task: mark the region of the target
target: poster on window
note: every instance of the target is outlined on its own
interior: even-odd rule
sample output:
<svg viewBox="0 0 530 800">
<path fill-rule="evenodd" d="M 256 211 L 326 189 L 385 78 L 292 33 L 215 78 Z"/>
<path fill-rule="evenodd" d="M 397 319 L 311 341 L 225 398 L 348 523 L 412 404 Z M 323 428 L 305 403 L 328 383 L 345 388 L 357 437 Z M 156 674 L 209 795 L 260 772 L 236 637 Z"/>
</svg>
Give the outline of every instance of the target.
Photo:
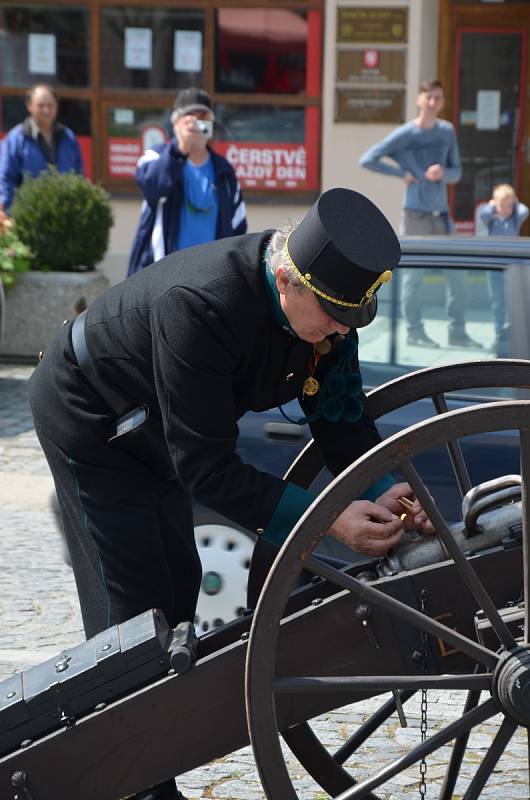
<svg viewBox="0 0 530 800">
<path fill-rule="evenodd" d="M 496 90 L 491 91 L 485 90 L 479 90 L 477 94 L 476 124 L 477 130 L 499 130 L 500 126 L 501 96 L 501 92 Z"/>
<path fill-rule="evenodd" d="M 215 142 L 214 146 L 215 150 L 225 157 L 233 167 L 243 189 L 304 191 L 315 188 L 314 183 L 314 177 L 308 174 L 308 158 L 306 144 L 274 143 L 269 144 L 237 141 L 239 142 Z"/>
<path fill-rule="evenodd" d="M 149 28 L 139 28 L 125 27 L 125 34 L 124 61 L 126 69 L 141 69 L 150 70 L 152 67 L 152 30 Z"/>
<path fill-rule="evenodd" d="M 28 36 L 28 72 L 33 74 L 52 75 L 56 75 L 56 36 L 53 34 L 40 34 L 30 33 Z"/>
<path fill-rule="evenodd" d="M 198 31 L 175 30 L 174 35 L 174 69 L 178 72 L 202 72 L 202 33 Z"/>
</svg>

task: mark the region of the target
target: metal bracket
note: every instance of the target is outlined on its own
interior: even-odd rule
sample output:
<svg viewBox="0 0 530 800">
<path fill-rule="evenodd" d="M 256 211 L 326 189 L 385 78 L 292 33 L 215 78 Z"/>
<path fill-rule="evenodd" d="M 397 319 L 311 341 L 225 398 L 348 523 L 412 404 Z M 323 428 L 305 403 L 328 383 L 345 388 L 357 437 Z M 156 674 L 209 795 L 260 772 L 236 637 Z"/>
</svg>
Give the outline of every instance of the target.
<svg viewBox="0 0 530 800">
<path fill-rule="evenodd" d="M 27 785 L 27 773 L 21 770 L 15 770 L 11 775 L 11 781 L 12 785 L 16 790 L 16 794 L 13 795 L 13 800 L 34 800 Z"/>
</svg>

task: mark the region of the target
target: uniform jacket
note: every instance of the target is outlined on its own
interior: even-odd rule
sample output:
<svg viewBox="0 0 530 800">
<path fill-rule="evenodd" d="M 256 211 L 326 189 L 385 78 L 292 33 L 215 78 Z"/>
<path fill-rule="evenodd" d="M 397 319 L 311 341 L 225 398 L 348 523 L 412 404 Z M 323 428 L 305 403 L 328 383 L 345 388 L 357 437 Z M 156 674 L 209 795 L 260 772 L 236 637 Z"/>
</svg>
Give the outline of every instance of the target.
<svg viewBox="0 0 530 800">
<path fill-rule="evenodd" d="M 131 401 L 131 406 L 148 406 L 149 453 L 124 437 L 110 445 L 127 452 L 136 460 L 148 459 L 157 471 L 179 480 L 193 498 L 251 530 L 266 528 L 288 484 L 241 461 L 236 452 L 239 419 L 247 410 L 259 411 L 280 405 L 301 395 L 313 347 L 279 326 L 267 297 L 262 260 L 270 232 L 226 239 L 174 253 L 107 291 L 93 302 L 87 311 L 86 338 L 92 361 L 101 379 Z M 74 458 L 86 459 L 93 446 L 106 442 L 111 434 L 114 413 L 95 393 L 73 362 L 71 347 L 61 335 L 58 356 L 48 352 L 35 371 L 31 389 L 37 426 Z M 380 440 L 372 420 L 363 415 L 356 423 L 316 421 L 310 425 L 329 469 L 336 475 Z M 319 360 L 320 379 L 332 362 L 333 352 Z M 49 396 L 41 382 L 53 383 L 53 402 L 39 402 L 39 398 Z M 307 414 L 313 410 L 307 399 L 301 401 Z"/>
<path fill-rule="evenodd" d="M 139 160 L 135 177 L 144 198 L 141 211 L 139 226 L 132 245 L 127 274 L 131 275 L 172 252 L 178 233 L 181 206 L 183 199 L 183 169 L 186 157 L 179 150 L 176 140 L 172 139 L 169 143 L 154 147 L 146 152 Z M 232 166 L 221 156 L 210 150 L 218 193 L 219 208 L 216 239 L 243 234 L 247 231 L 246 211 L 240 188 Z"/>
<path fill-rule="evenodd" d="M 49 163 L 38 142 L 31 134 L 29 119 L 14 127 L 0 144 L 0 200 L 6 210 L 11 206 L 16 188 L 20 186 L 26 174 L 35 177 L 48 169 Z M 79 145 L 74 133 L 67 127 L 57 123 L 54 127 L 55 151 L 55 158 L 54 165 L 61 174 L 72 170 L 83 175 L 83 165 Z"/>
</svg>

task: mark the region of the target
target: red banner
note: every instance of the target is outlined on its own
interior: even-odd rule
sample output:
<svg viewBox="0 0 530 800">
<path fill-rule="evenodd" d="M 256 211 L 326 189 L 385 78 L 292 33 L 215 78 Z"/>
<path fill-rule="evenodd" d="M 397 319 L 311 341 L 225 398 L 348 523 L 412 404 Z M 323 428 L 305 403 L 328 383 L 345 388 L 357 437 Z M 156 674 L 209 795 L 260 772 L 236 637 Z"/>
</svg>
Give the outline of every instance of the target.
<svg viewBox="0 0 530 800">
<path fill-rule="evenodd" d="M 226 158 L 233 167 L 235 171 L 242 188 L 298 191 L 302 191 L 316 188 L 314 176 L 308 174 L 308 156 L 306 144 L 275 143 L 271 144 L 248 142 L 214 142 L 214 149 Z"/>
<path fill-rule="evenodd" d="M 137 162 L 142 153 L 142 143 L 140 138 L 109 137 L 108 142 L 108 173 L 110 177 L 121 178 L 134 178 Z"/>
</svg>

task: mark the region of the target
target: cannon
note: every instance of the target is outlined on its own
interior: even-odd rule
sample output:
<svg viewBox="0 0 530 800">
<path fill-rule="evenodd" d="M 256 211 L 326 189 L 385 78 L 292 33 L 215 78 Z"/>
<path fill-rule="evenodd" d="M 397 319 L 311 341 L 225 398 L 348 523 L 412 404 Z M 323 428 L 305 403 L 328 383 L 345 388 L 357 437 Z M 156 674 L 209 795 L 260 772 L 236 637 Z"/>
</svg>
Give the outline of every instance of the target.
<svg viewBox="0 0 530 800">
<path fill-rule="evenodd" d="M 452 798 L 470 732 L 487 720 L 498 721 L 498 732 L 466 789 L 465 799 L 478 798 L 517 728 L 530 728 L 530 649 L 528 645 L 528 483 L 530 475 L 530 400 L 497 401 L 448 412 L 444 394 L 457 389 L 488 387 L 530 388 L 530 362 L 507 360 L 421 370 L 377 389 L 367 399 L 374 419 L 418 398 L 431 397 L 436 415 L 387 439 L 348 468 L 325 489 L 295 527 L 280 551 L 267 557 L 265 541 L 260 541 L 249 587 L 249 611 L 243 616 L 195 640 L 188 625 L 169 631 L 160 612 L 151 611 L 0 684 L 0 797 L 21 800 L 119 800 L 145 787 L 180 774 L 251 743 L 265 794 L 269 800 L 299 800 L 281 745 L 282 738 L 327 795 L 338 800 L 377 799 L 376 791 L 399 773 L 450 742 L 454 742 L 440 798 Z M 415 541 L 411 535 L 386 558 L 347 564 L 318 554 L 317 545 L 333 518 L 390 468 L 402 472 L 434 521 L 437 536 Z M 461 717 L 429 733 L 422 724 L 422 737 L 405 754 L 361 777 L 349 766 L 356 751 L 395 710 L 403 717 L 405 704 L 415 692 L 466 690 L 467 698 Z M 506 430 L 516 436 L 520 453 L 520 474 L 500 477 L 488 485 L 472 487 L 460 442 L 479 434 Z M 416 456 L 445 444 L 457 484 L 465 501 L 462 521 L 448 525 L 415 466 Z M 308 722 L 326 711 L 388 692 L 377 711 L 334 753 L 328 751 Z M 319 473 L 323 462 L 312 443 L 290 468 L 289 479 L 308 487 Z"/>
</svg>

